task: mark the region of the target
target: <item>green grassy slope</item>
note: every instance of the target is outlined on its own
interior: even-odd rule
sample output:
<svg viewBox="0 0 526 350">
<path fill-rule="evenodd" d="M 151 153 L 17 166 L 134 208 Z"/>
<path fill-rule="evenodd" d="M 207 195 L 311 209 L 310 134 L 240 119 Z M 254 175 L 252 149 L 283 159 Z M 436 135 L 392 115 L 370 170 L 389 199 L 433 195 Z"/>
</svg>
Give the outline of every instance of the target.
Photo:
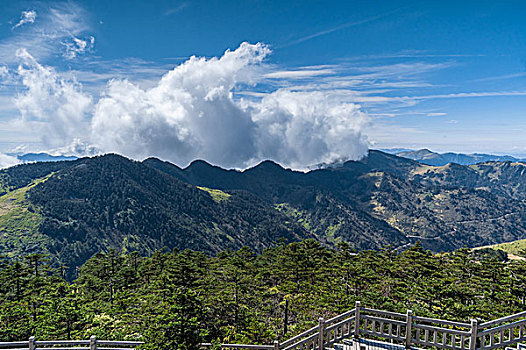
<svg viewBox="0 0 526 350">
<path fill-rule="evenodd" d="M 9 257 L 15 257 L 37 252 L 46 252 L 48 246 L 52 241 L 50 237 L 44 235 L 39 232 L 39 227 L 43 220 L 43 218 L 29 202 L 26 197 L 27 192 L 32 188 L 48 179 L 52 174 L 32 182 L 28 185 L 9 192 L 0 197 L 0 238 L 0 253 Z"/>
<path fill-rule="evenodd" d="M 519 240 L 503 243 L 491 245 L 484 246 L 475 248 L 476 249 L 480 249 L 489 248 L 497 250 L 502 250 L 508 253 L 508 257 L 513 259 L 514 257 L 515 259 L 522 253 L 520 252 L 526 251 L 526 239 L 523 239 Z"/>
</svg>

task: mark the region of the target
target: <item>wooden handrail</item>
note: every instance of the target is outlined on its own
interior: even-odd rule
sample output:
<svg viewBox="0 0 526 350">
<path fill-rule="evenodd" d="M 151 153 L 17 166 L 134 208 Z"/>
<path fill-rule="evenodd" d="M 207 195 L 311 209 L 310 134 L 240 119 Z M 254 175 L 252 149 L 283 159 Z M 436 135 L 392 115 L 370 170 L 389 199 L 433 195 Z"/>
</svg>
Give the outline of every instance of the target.
<svg viewBox="0 0 526 350">
<path fill-rule="evenodd" d="M 526 311 L 519 313 L 493 320 L 479 325 L 479 328 L 487 328 L 494 325 L 501 323 L 507 322 L 520 318 L 526 318 Z"/>
<path fill-rule="evenodd" d="M 5 348 L 21 346 L 28 346 L 29 344 L 29 342 L 27 341 L 16 341 L 14 342 L 0 342 L 0 348 Z"/>
<path fill-rule="evenodd" d="M 28 341 L 6 342 L 0 342 L 0 349 L 11 350 L 54 350 L 52 349 L 61 350 L 95 350 L 99 349 L 104 350 L 132 350 L 144 344 L 144 342 L 134 341 L 116 341 L 98 340 L 93 336 L 88 340 L 51 340 L 39 341 L 35 340 L 35 337 L 30 337 Z M 118 346 L 111 348 L 107 346 Z"/>
<path fill-rule="evenodd" d="M 485 330 L 478 333 L 478 336 L 482 336 L 490 334 L 495 333 L 508 329 L 515 328 L 522 325 L 526 325 L 526 319 L 518 321 L 517 321 L 507 324 Z"/>
<path fill-rule="evenodd" d="M 413 319 L 416 321 L 431 323 L 439 324 L 443 325 L 456 327 L 463 328 L 470 328 L 471 326 L 470 324 L 440 319 L 426 318 L 428 317 L 413 316 Z"/>
<path fill-rule="evenodd" d="M 375 314 L 380 315 L 397 318 L 404 318 L 405 320 L 406 314 L 399 313 L 381 310 L 380 310 L 365 308 L 361 307 L 362 312 L 372 313 Z"/>
</svg>

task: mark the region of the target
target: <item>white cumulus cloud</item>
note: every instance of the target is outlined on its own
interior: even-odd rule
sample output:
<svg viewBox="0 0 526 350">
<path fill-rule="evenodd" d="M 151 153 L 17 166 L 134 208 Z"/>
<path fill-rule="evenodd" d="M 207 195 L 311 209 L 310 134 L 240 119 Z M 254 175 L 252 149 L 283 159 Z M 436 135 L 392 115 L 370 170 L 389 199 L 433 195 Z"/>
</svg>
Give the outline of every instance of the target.
<svg viewBox="0 0 526 350">
<path fill-rule="evenodd" d="M 257 147 L 257 160 L 266 159 L 272 159 L 295 168 L 302 168 L 308 165 L 320 163 L 329 163 L 340 160 L 361 158 L 368 151 L 368 143 L 361 130 L 368 122 L 368 116 L 360 110 L 360 106 L 353 103 L 344 103 L 335 95 L 329 92 L 308 91 L 304 92 L 295 92 L 281 89 L 267 95 L 259 102 L 253 104 L 253 119 L 257 127 L 257 135 L 255 140 Z"/>
<path fill-rule="evenodd" d="M 239 83 L 248 83 L 252 81 L 258 65 L 270 51 L 262 44 L 252 45 L 244 43 L 236 51 L 228 51 L 220 58 L 209 59 L 193 57 L 163 76 L 157 85 L 150 89 L 144 90 L 125 80 L 114 80 L 110 82 L 106 95 L 97 104 L 92 123 L 92 140 L 101 149 L 139 158 L 154 155 L 175 161 L 180 164 L 185 164 L 197 158 L 205 159 L 226 166 L 240 166 L 253 157 L 256 152 L 254 142 L 256 125 L 252 120 L 250 113 L 242 109 L 232 96 L 232 89 Z"/>
<path fill-rule="evenodd" d="M 341 103 L 336 97 L 329 94 L 314 92 L 295 92 L 279 89 L 256 101 L 236 101 L 233 91 L 236 85 L 255 83 L 263 60 L 271 51 L 264 45 L 243 43 L 236 51 L 228 51 L 220 58 L 209 59 L 193 57 L 163 76 L 155 87 L 144 90 L 126 80 L 115 80 L 110 83 L 106 95 L 98 102 L 92 124 L 92 139 L 98 148 L 140 158 L 153 155 L 184 165 L 198 157 L 223 166 L 234 167 L 244 167 L 264 159 L 272 159 L 286 165 L 299 168 L 316 163 L 345 158 L 357 159 L 367 152 L 367 141 L 359 131 L 368 118 L 357 105 L 350 103 Z"/>
<path fill-rule="evenodd" d="M 227 50 L 221 57 L 206 58 L 192 57 L 166 73 L 151 88 L 142 88 L 136 83 L 121 79 L 110 80 L 100 99 L 94 102 L 88 94 L 84 93 L 77 82 L 63 79 L 51 69 L 40 65 L 25 51 L 20 51 L 19 56 L 22 61 L 18 72 L 27 90 L 15 100 L 25 121 L 34 123 L 42 128 L 43 141 L 53 148 L 78 153 L 115 152 L 137 159 L 153 156 L 162 158 L 183 166 L 195 159 L 203 159 L 220 166 L 244 168 L 267 158 L 300 170 L 314 164 L 346 159 L 356 159 L 365 155 L 369 144 L 361 131 L 369 119 L 359 105 L 345 100 L 336 92 L 279 88 L 245 100 L 235 93 L 240 87 L 253 86 L 264 82 L 268 67 L 263 61 L 271 52 L 267 45 L 243 43 L 234 51 Z"/>
<path fill-rule="evenodd" d="M 88 131 L 89 124 L 88 113 L 92 105 L 91 97 L 83 93 L 79 84 L 74 81 L 68 81 L 61 77 L 52 69 L 41 65 L 24 49 L 17 50 L 17 56 L 21 62 L 18 68 L 18 74 L 26 90 L 18 95 L 15 100 L 16 105 L 20 112 L 23 121 L 30 127 L 38 129 L 43 142 L 47 145 L 57 147 L 68 144 L 77 138 L 84 136 Z"/>
</svg>

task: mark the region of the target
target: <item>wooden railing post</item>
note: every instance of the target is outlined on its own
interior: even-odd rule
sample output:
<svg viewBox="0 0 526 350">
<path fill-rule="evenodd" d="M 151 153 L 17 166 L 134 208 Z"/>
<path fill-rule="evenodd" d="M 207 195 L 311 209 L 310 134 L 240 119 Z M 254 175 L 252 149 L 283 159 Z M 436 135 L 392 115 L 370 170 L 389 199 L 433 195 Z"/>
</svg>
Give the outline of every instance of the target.
<svg viewBox="0 0 526 350">
<path fill-rule="evenodd" d="M 476 348 L 476 343 L 478 331 L 478 320 L 476 319 L 472 319 L 471 322 L 471 332 L 469 348 L 471 350 L 475 350 Z"/>
<path fill-rule="evenodd" d="M 406 349 L 410 349 L 411 348 L 412 338 L 412 310 L 407 310 L 406 319 Z"/>
<path fill-rule="evenodd" d="M 319 328 L 318 344 L 318 348 L 319 350 L 323 350 L 324 348 L 324 319 L 325 318 L 321 317 L 319 319 L 319 325 L 318 330 Z"/>
<path fill-rule="evenodd" d="M 33 336 L 32 335 L 29 339 L 29 344 L 28 346 L 29 350 L 35 350 L 36 346 L 35 345 L 35 337 Z"/>
<path fill-rule="evenodd" d="M 355 318 L 354 337 L 355 339 L 359 339 L 360 333 L 360 301 L 356 301 L 355 306 Z"/>
<path fill-rule="evenodd" d="M 90 339 L 90 350 L 96 350 L 97 347 L 96 346 L 97 343 L 96 336 L 91 336 Z"/>
<path fill-rule="evenodd" d="M 278 340 L 275 340 L 273 346 L 274 344 L 274 350 L 278 350 L 280 349 L 280 345 Z"/>
</svg>

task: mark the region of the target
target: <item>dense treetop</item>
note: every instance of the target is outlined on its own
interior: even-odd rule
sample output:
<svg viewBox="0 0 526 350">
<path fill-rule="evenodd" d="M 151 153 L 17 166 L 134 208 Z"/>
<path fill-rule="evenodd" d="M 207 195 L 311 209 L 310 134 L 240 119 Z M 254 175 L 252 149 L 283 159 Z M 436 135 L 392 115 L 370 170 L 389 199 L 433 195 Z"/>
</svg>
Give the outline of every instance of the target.
<svg viewBox="0 0 526 350">
<path fill-rule="evenodd" d="M 355 253 L 345 244 L 340 244 L 337 249 L 326 249 L 313 239 L 299 242 L 275 245 L 258 254 L 246 247 L 236 251 L 226 250 L 213 257 L 191 250 L 157 251 L 150 257 L 141 257 L 136 252 L 124 254 L 112 250 L 105 254 L 96 254 L 81 267 L 73 283 L 65 282 L 63 269 L 51 267 L 48 257 L 37 254 L 18 260 L 0 260 L 0 340 L 19 340 L 34 335 L 41 339 L 85 339 L 91 335 L 109 339 L 145 340 L 148 348 L 164 349 L 175 348 L 192 349 L 199 342 L 271 343 L 275 339 L 284 340 L 314 325 L 319 316 L 328 318 L 352 308 L 358 299 L 364 306 L 402 312 L 411 308 L 416 315 L 462 321 L 477 318 L 483 321 L 526 310 L 526 261 L 508 261 L 504 253 L 489 249 L 474 251 L 462 249 L 449 253 L 434 254 L 425 250 L 418 243 L 400 254 L 388 248 L 377 251 L 368 250 Z"/>
</svg>

